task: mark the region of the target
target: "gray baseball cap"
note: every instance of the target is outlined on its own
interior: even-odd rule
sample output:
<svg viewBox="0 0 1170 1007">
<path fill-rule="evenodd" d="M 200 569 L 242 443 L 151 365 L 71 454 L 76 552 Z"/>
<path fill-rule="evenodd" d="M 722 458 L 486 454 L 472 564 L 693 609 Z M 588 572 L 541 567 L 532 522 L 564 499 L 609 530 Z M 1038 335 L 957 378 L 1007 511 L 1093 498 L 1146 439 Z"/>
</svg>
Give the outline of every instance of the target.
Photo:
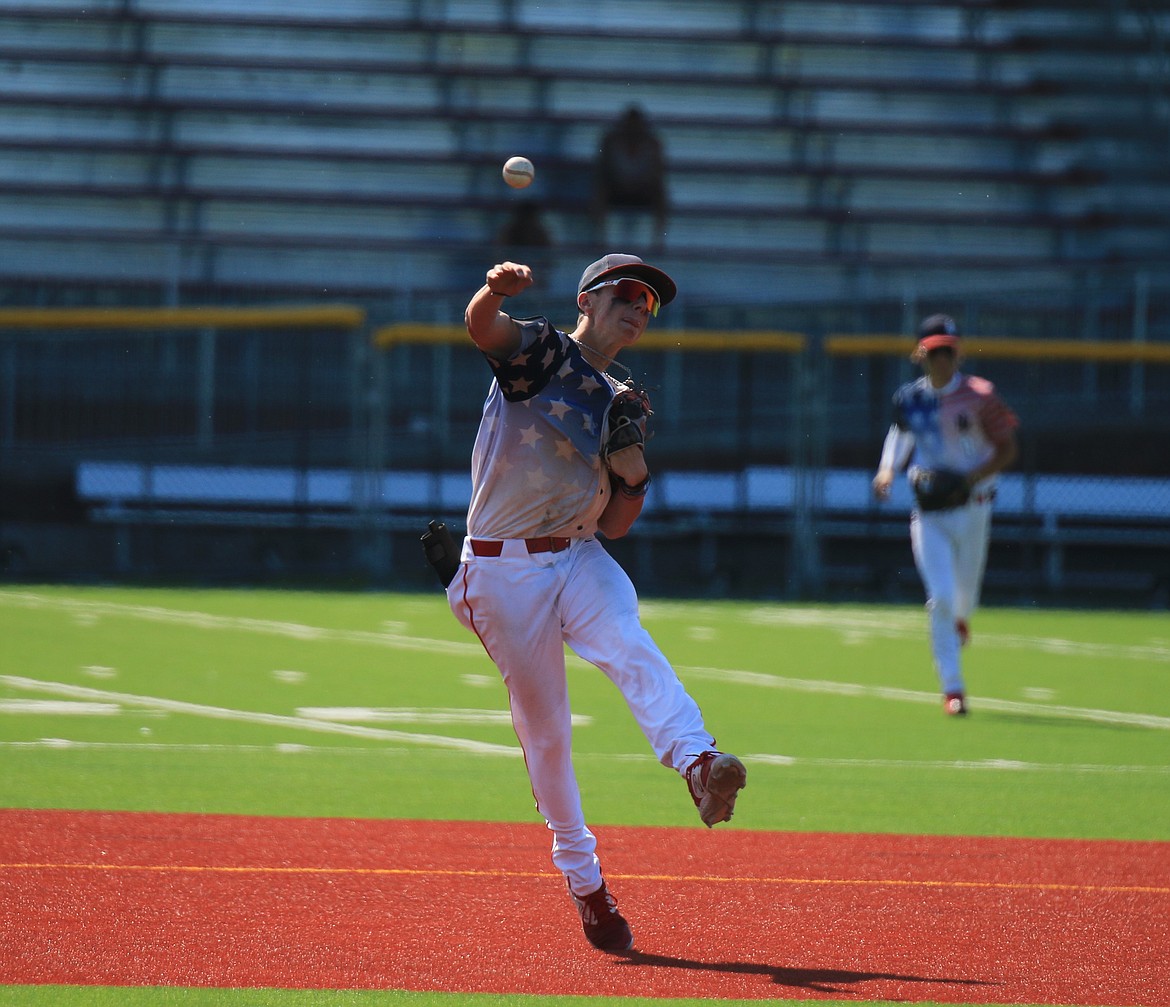
<svg viewBox="0 0 1170 1007">
<path fill-rule="evenodd" d="M 648 285 L 657 293 L 662 304 L 669 304 L 677 295 L 677 285 L 664 271 L 645 262 L 638 256 L 625 253 L 609 253 L 587 267 L 583 273 L 579 284 L 578 293 L 587 290 L 606 280 L 626 277 L 638 280 Z"/>
</svg>

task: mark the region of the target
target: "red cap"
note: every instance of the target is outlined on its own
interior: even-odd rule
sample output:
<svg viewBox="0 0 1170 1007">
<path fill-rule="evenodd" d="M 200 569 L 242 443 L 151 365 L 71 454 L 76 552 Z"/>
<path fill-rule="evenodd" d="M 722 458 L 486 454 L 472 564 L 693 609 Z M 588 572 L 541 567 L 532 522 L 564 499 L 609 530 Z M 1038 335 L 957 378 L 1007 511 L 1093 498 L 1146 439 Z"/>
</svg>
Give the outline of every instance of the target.
<svg viewBox="0 0 1170 1007">
<path fill-rule="evenodd" d="M 928 317 L 920 324 L 918 332 L 919 346 L 926 351 L 942 347 L 957 348 L 961 342 L 956 323 L 950 316 L 943 314 L 936 314 Z"/>
</svg>

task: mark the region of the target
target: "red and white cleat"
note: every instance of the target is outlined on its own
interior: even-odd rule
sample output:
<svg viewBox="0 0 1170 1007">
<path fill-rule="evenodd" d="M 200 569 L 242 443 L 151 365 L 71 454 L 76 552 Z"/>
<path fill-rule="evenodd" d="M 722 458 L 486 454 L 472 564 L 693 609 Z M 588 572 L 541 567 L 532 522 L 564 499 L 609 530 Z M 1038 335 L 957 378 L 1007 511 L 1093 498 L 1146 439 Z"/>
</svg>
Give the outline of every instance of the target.
<svg viewBox="0 0 1170 1007">
<path fill-rule="evenodd" d="M 746 768 L 736 756 L 712 751 L 705 752 L 687 768 L 685 776 L 691 795 L 703 821 L 709 828 L 720 822 L 728 821 L 732 818 L 738 792 L 746 786 Z"/>
<path fill-rule="evenodd" d="M 628 923 L 618 910 L 616 901 L 609 892 L 603 879 L 601 887 L 594 892 L 580 897 L 568 889 L 579 913 L 584 933 L 590 944 L 599 950 L 611 953 L 625 953 L 633 947 L 633 935 Z"/>
<path fill-rule="evenodd" d="M 964 694 L 960 693 L 949 693 L 944 696 L 944 710 L 947 715 L 952 716 L 965 716 L 968 711 Z"/>
</svg>

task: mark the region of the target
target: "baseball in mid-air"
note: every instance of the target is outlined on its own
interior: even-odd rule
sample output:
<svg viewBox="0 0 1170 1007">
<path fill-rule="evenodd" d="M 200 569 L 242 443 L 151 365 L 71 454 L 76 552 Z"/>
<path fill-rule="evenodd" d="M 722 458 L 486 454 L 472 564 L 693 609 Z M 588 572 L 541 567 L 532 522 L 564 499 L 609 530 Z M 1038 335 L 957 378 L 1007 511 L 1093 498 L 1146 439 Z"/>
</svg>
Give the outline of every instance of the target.
<svg viewBox="0 0 1170 1007">
<path fill-rule="evenodd" d="M 504 181 L 510 186 L 517 189 L 524 188 L 531 184 L 534 179 L 535 171 L 533 164 L 529 159 L 522 156 L 513 156 L 506 161 L 503 167 L 502 173 Z"/>
</svg>

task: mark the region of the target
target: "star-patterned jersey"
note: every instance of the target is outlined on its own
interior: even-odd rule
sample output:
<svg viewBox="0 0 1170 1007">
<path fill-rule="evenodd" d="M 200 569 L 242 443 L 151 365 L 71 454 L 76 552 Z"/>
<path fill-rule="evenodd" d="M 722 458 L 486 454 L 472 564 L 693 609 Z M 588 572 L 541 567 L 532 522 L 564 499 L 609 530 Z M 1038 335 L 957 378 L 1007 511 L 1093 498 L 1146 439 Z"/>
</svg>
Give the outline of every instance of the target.
<svg viewBox="0 0 1170 1007">
<path fill-rule="evenodd" d="M 467 519 L 468 534 L 474 538 L 507 539 L 550 536 L 584 537 L 593 535 L 611 493 L 608 475 L 600 460 L 600 442 L 607 408 L 620 383 L 587 363 L 576 341 L 553 327 L 545 317 L 517 320 L 522 334 L 520 349 L 505 361 L 484 353 L 494 373 L 472 454 L 472 496 Z"/>
<path fill-rule="evenodd" d="M 957 373 L 943 389 L 934 389 L 926 375 L 902 386 L 894 395 L 894 424 L 899 430 L 913 435 L 911 466 L 929 469 L 949 469 L 963 473 L 975 470 L 994 454 L 996 444 L 1003 442 L 1018 425 L 1017 417 L 998 395 L 992 383 L 982 378 Z"/>
</svg>

